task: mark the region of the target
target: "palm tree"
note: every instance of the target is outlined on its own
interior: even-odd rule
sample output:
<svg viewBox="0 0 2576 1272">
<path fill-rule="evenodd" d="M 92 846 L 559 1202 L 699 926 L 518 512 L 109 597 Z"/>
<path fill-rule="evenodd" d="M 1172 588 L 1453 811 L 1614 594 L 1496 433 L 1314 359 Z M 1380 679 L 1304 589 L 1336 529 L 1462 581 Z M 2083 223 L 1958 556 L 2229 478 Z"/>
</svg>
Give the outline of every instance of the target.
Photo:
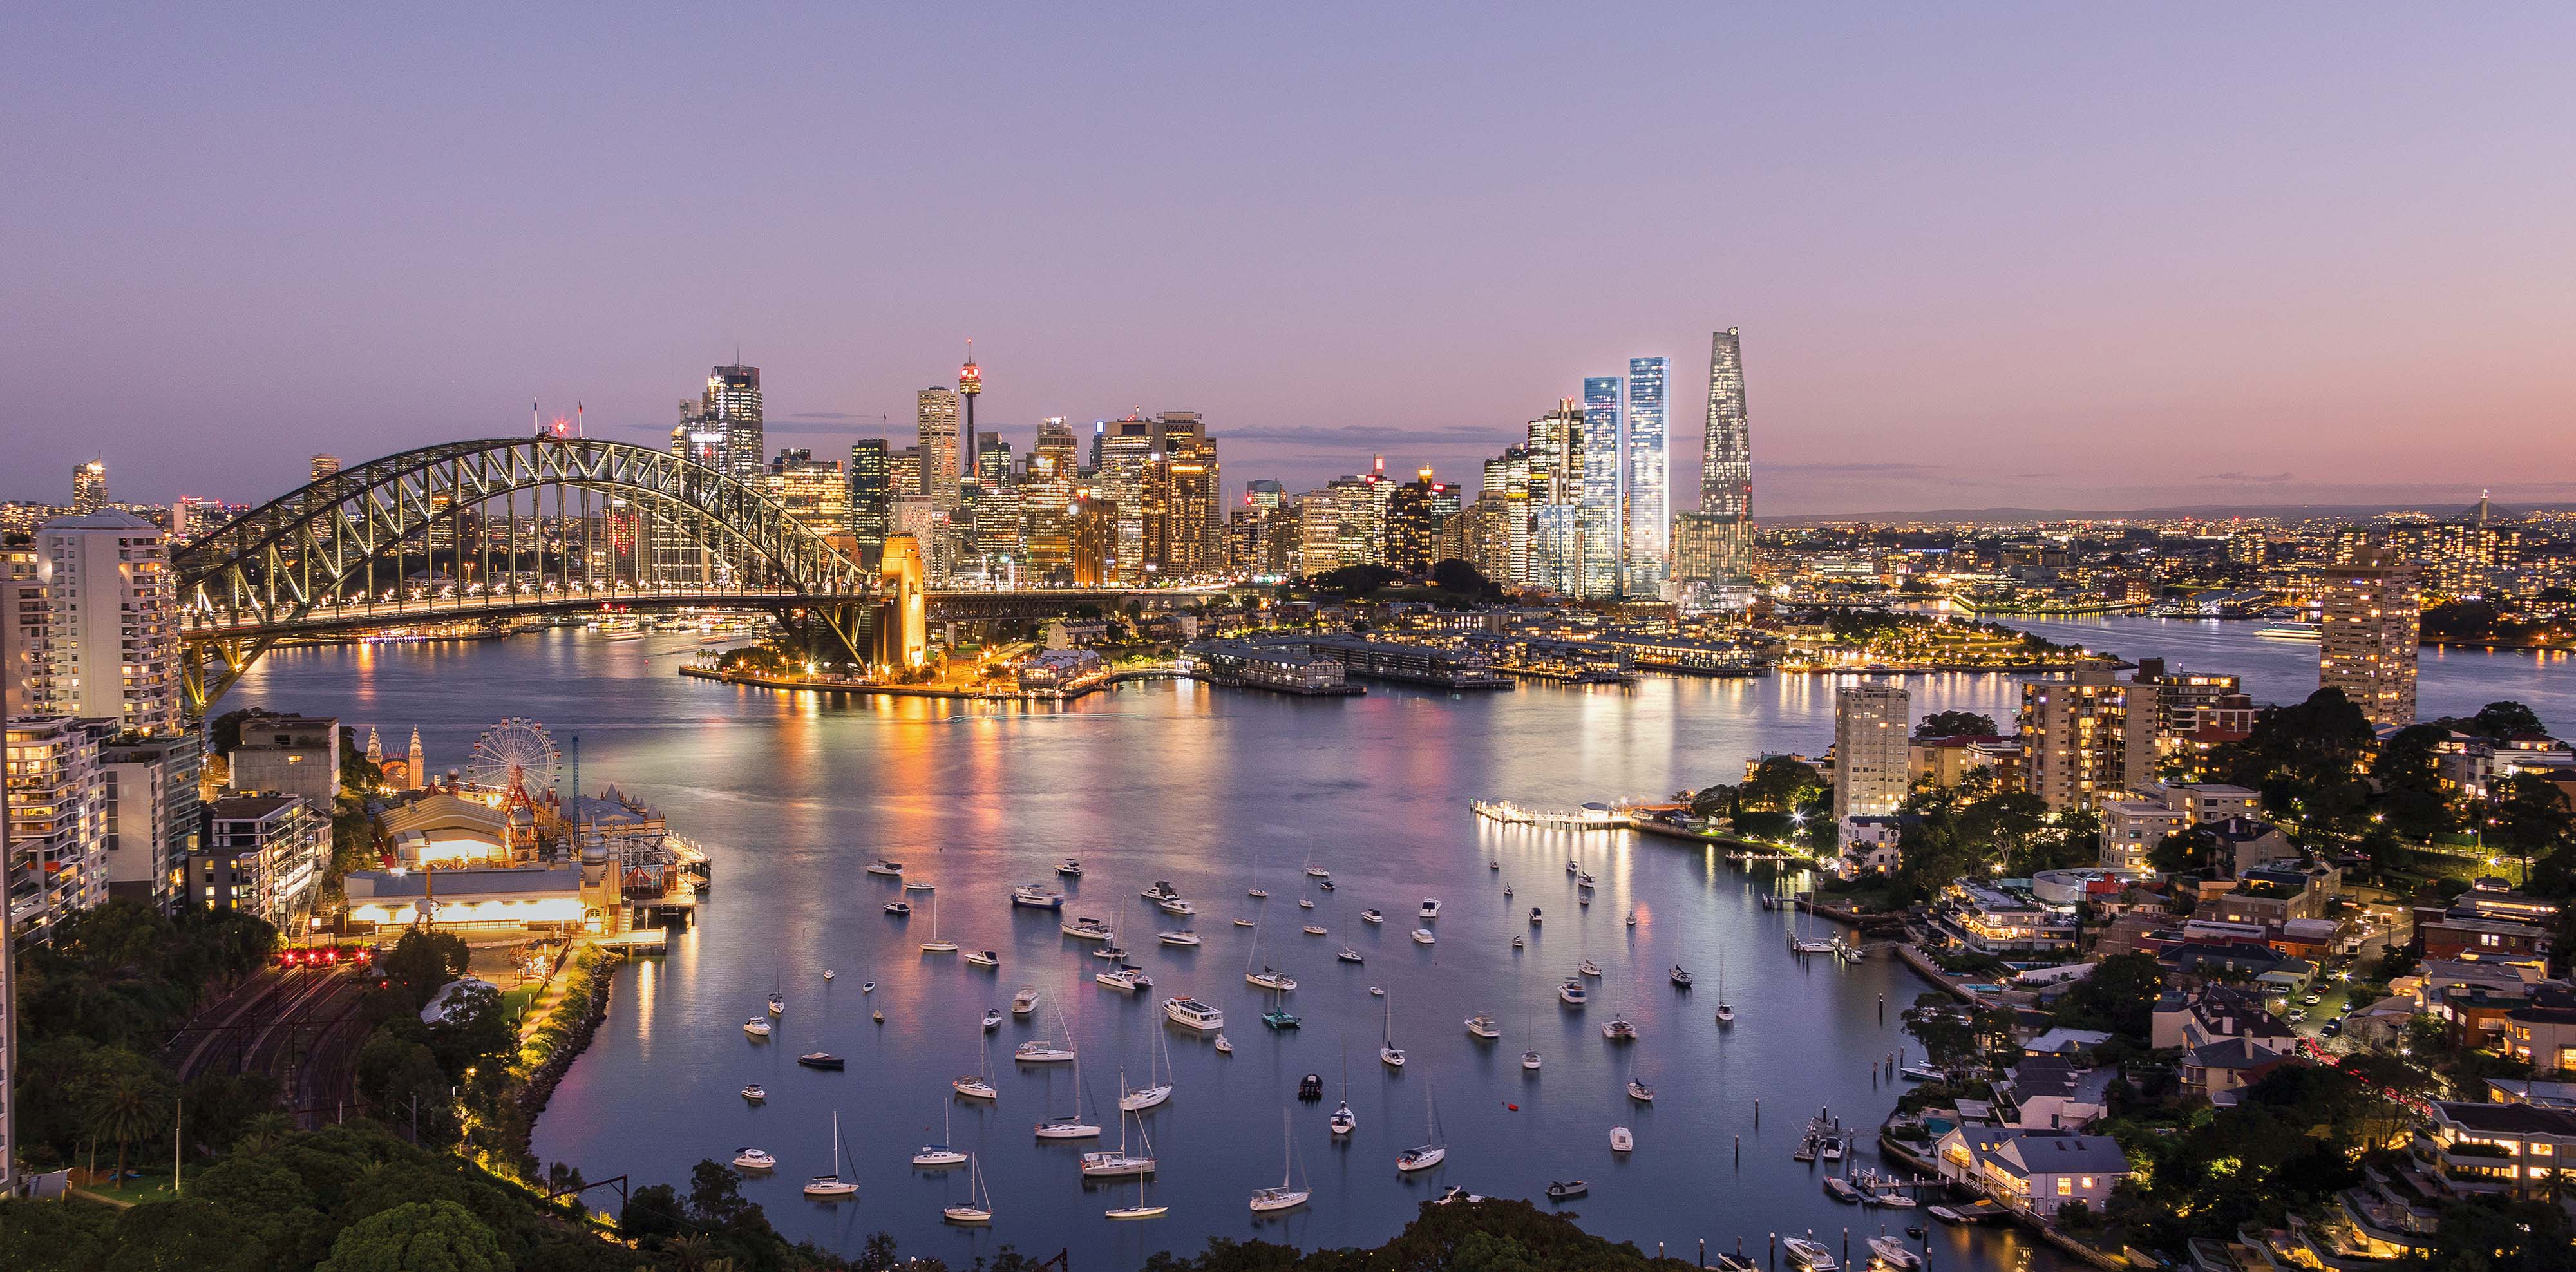
<svg viewBox="0 0 2576 1272">
<path fill-rule="evenodd" d="M 147 1074 L 119 1073 L 93 1093 L 85 1110 L 87 1129 L 95 1138 L 112 1139 L 119 1145 L 115 1179 L 121 1185 L 129 1146 L 135 1141 L 155 1136 L 168 1125 L 172 1114 L 170 1094 L 165 1085 Z"/>
</svg>

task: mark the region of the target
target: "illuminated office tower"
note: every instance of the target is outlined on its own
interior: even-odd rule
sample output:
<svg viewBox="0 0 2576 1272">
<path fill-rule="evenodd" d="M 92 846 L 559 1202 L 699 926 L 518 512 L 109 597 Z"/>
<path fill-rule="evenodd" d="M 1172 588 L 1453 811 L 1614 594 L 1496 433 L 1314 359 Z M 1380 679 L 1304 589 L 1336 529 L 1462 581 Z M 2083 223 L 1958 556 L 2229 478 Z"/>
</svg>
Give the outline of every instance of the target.
<svg viewBox="0 0 2576 1272">
<path fill-rule="evenodd" d="M 872 437 L 852 443 L 847 474 L 850 529 L 859 553 L 859 564 L 873 568 L 881 562 L 884 543 L 890 529 L 892 501 L 896 493 L 888 441 Z"/>
<path fill-rule="evenodd" d="M 962 407 L 962 418 L 957 435 L 969 446 L 976 442 L 975 421 L 975 406 L 981 391 L 980 368 L 973 358 L 969 339 L 967 357 L 960 370 L 958 384 L 958 394 Z M 974 477 L 977 471 L 973 456 L 960 456 L 969 465 L 962 470 L 952 468 L 951 473 L 961 477 Z"/>
<path fill-rule="evenodd" d="M 73 474 L 73 490 L 72 511 L 76 514 L 87 514 L 106 508 L 110 502 L 103 460 L 94 459 L 76 465 Z"/>
<path fill-rule="evenodd" d="M 1300 495 L 1294 510 L 1298 525 L 1292 573 L 1312 577 L 1339 567 L 1341 560 L 1341 502 L 1338 492 L 1329 487 L 1323 490 L 1310 491 Z"/>
<path fill-rule="evenodd" d="M 1098 468 L 1094 484 L 1116 526 L 1116 541 L 1108 560 L 1118 583 L 1141 584 L 1144 580 L 1144 500 L 1145 472 L 1154 455 L 1155 424 L 1133 416 L 1108 422 L 1098 440 Z"/>
<path fill-rule="evenodd" d="M 1738 329 L 1732 328 L 1713 334 L 1698 515 L 1711 539 L 1714 574 L 1702 581 L 1721 582 L 1745 577 L 1750 574 L 1753 506 L 1748 414 Z"/>
<path fill-rule="evenodd" d="M 1585 471 L 1584 418 L 1574 399 L 1563 399 L 1556 409 L 1528 424 L 1528 511 L 1531 521 L 1526 582 L 1568 596 L 1578 596 L 1585 566 L 1582 521 Z"/>
<path fill-rule="evenodd" d="M 759 368 L 734 365 L 714 367 L 700 401 L 700 429 L 720 434 L 721 470 L 737 479 L 758 485 L 766 467 L 765 420 Z"/>
<path fill-rule="evenodd" d="M 2319 642 L 2320 687 L 2338 689 L 2375 725 L 2407 726 L 2415 723 L 2417 671 L 2421 613 L 2421 566 L 2386 548 L 2365 548 L 2353 553 L 2354 561 L 2325 567 L 2322 589 L 2322 627 Z"/>
<path fill-rule="evenodd" d="M 1836 693 L 1833 812 L 1839 826 L 1851 817 L 1888 817 L 1896 814 L 1906 795 L 1910 779 L 1908 742 L 1910 734 L 1910 699 L 1904 688 L 1873 682 L 1839 688 Z"/>
<path fill-rule="evenodd" d="M 915 492 L 941 508 L 955 507 L 959 497 L 959 398 L 956 392 L 937 385 L 918 391 L 916 416 L 919 459 L 919 482 Z"/>
<path fill-rule="evenodd" d="M 1383 457 L 1375 457 L 1370 473 L 1338 478 L 1327 484 L 1336 526 L 1336 565 L 1385 564 L 1388 560 L 1385 510 L 1393 491 L 1382 470 Z"/>
<path fill-rule="evenodd" d="M 1070 515 L 1075 488 L 1076 444 L 1074 433 L 1061 416 L 1042 420 L 1031 452 L 1023 499 L 1026 521 L 1026 547 L 1030 576 L 1039 581 L 1054 582 L 1070 567 Z"/>
<path fill-rule="evenodd" d="M 1220 509 L 1220 466 L 1214 442 L 1206 436 L 1203 422 L 1193 412 L 1167 412 L 1157 420 L 1158 441 L 1150 456 L 1144 486 L 1144 553 L 1152 572 L 1164 578 L 1187 578 L 1216 572 L 1223 564 L 1218 533 Z"/>
<path fill-rule="evenodd" d="M 1586 597 L 1618 596 L 1624 585 L 1624 570 L 1621 441 L 1621 379 L 1617 377 L 1587 377 L 1583 382 L 1582 444 L 1584 455 L 1580 525 L 1583 542 L 1582 568 L 1578 582 L 1579 594 Z"/>
<path fill-rule="evenodd" d="M 315 454 L 310 458 L 309 471 L 310 480 L 317 482 L 341 472 L 342 464 L 339 457 L 329 454 Z"/>
<path fill-rule="evenodd" d="M 1095 489 L 1085 488 L 1077 492 L 1068 509 L 1067 527 L 1070 570 L 1073 584 L 1078 587 L 1108 586 L 1119 581 L 1121 568 L 1116 556 L 1119 533 L 1119 511 Z"/>
<path fill-rule="evenodd" d="M 1626 389 L 1627 409 L 1624 431 L 1624 592 L 1649 598 L 1659 595 L 1670 571 L 1670 507 L 1668 457 L 1668 359 L 1660 356 L 1631 358 Z"/>
<path fill-rule="evenodd" d="M 1530 499 L 1529 493 L 1531 460 L 1529 448 L 1515 445 L 1484 464 L 1480 497 L 1497 496 L 1501 502 L 1503 536 L 1499 552 L 1489 559 L 1506 567 L 1502 573 L 1487 573 L 1498 582 L 1527 584 L 1531 568 Z"/>
<path fill-rule="evenodd" d="M 995 431 L 975 434 L 975 455 L 968 481 L 989 487 L 1004 488 L 1014 484 L 1012 448 Z"/>
</svg>

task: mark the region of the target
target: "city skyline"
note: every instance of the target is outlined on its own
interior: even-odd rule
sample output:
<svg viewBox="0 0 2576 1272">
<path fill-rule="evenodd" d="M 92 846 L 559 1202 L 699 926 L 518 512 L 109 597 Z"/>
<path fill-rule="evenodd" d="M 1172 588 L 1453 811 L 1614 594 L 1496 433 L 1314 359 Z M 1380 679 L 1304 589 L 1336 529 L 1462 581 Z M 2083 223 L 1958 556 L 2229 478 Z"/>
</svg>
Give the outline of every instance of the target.
<svg viewBox="0 0 2576 1272">
<path fill-rule="evenodd" d="M 1661 9 L 1609 27 L 1578 14 L 1535 15 L 1461 41 L 1435 14 L 1326 14 L 1291 32 L 1252 14 L 995 21 L 930 14 L 670 18 L 619 29 L 562 18 L 441 38 L 369 23 L 175 17 L 121 28 L 79 11 L 13 19 L 29 73 L 8 85 L 29 193 L 9 214 L 23 269 L 6 336 L 27 367 L 8 427 L 27 455 L 0 498 L 39 498 L 104 439 L 130 498 L 249 494 L 274 487 L 234 435 L 358 459 L 441 438 L 514 433 L 520 405 L 591 403 L 590 432 L 659 444 L 675 377 L 732 358 L 767 368 L 767 431 L 777 444 L 837 452 L 854 433 L 901 433 L 912 392 L 952 378 L 966 336 L 995 379 L 977 408 L 982 429 L 1189 406 L 1225 434 L 1233 466 L 1309 487 L 1380 451 L 1459 474 L 1544 406 L 1641 353 L 1674 358 L 1673 403 L 1703 400 L 1697 341 L 1724 325 L 1758 336 L 1766 513 L 2353 501 L 2353 492 L 2494 487 L 2508 503 L 2573 498 L 2572 371 L 2547 337 L 2576 321 L 2556 233 L 2572 191 L 2551 154 L 2571 108 L 2544 90 L 2576 15 L 2540 7 L 2492 25 L 2365 9 L 2323 33 L 2288 16 L 2229 14 L 2215 43 L 2165 14 L 2028 21 L 2002 12 L 1881 17 Z M 1627 196 L 1578 221 L 1535 215 L 1525 184 L 1615 143 L 1634 159 Z M 653 73 L 716 48 L 758 49 L 774 73 L 715 102 Z M 1616 89 L 1540 107 L 1521 88 L 1572 53 L 1633 68 Z M 1093 86 L 1144 56 L 1197 103 L 1185 116 Z M 2163 466 L 2110 462 L 2135 435 L 2173 447 Z M 673 178 L 722 154 L 723 182 Z M 1699 459 L 1686 414 L 1672 469 Z"/>
</svg>

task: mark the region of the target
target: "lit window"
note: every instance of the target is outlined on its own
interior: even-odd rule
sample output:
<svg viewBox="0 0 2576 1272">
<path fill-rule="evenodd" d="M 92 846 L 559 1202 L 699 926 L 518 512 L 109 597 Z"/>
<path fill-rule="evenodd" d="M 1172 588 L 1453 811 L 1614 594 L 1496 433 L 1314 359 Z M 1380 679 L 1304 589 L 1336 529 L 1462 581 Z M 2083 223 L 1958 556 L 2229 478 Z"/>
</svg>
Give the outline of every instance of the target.
<svg viewBox="0 0 2576 1272">
<path fill-rule="evenodd" d="M 2072 1177 L 2059 1176 L 2056 1180 L 2056 1191 L 2058 1196 L 2072 1196 L 2074 1181 Z"/>
</svg>

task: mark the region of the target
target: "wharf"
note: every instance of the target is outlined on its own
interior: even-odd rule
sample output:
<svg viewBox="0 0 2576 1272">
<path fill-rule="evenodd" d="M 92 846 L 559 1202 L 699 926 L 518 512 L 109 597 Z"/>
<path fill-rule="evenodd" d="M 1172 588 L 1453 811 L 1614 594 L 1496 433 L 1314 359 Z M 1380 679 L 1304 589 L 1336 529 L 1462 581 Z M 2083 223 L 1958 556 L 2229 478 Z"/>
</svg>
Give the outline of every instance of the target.
<svg viewBox="0 0 2576 1272">
<path fill-rule="evenodd" d="M 1056 690 L 982 690 L 889 684 L 847 677 L 778 675 L 727 670 L 684 664 L 678 670 L 681 676 L 729 684 L 789 691 L 973 701 L 1035 703 L 1070 702 L 1122 683 L 1145 680 L 1192 678 L 1175 668 L 1157 667 L 1115 671 Z"/>
</svg>

